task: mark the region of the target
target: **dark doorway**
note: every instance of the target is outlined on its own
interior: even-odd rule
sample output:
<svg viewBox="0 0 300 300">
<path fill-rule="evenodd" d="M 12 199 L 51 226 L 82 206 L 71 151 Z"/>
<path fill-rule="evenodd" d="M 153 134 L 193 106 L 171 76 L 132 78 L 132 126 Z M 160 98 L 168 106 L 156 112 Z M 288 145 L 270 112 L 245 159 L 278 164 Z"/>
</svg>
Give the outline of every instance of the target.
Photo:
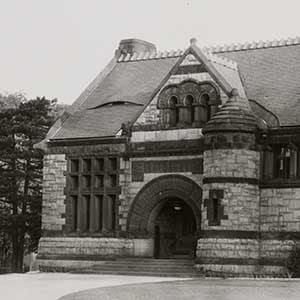
<svg viewBox="0 0 300 300">
<path fill-rule="evenodd" d="M 195 236 L 196 228 L 196 222 L 194 214 L 191 208 L 183 200 L 176 198 L 169 198 L 159 212 L 155 220 L 154 229 L 155 234 L 154 241 L 154 258 L 175 258 L 192 257 L 194 256 L 194 252 L 196 240 Z"/>
</svg>

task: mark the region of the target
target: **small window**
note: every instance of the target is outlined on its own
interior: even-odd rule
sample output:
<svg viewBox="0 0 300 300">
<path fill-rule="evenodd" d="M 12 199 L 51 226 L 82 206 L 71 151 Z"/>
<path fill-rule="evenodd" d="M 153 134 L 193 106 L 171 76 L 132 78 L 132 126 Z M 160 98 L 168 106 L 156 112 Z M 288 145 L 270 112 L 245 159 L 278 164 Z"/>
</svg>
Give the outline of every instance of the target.
<svg viewBox="0 0 300 300">
<path fill-rule="evenodd" d="M 89 195 L 85 195 L 84 197 L 83 195 L 83 206 L 84 210 L 83 212 L 85 215 L 84 221 L 84 226 L 83 231 L 89 231 L 91 222 L 90 221 L 91 216 L 90 203 L 91 205 L 90 197 Z"/>
<path fill-rule="evenodd" d="M 95 196 L 95 205 L 96 221 L 95 219 L 96 225 L 96 231 L 102 231 L 103 225 L 103 196 L 101 195 L 97 196 Z"/>
<path fill-rule="evenodd" d="M 168 106 L 167 113 L 169 114 L 166 119 L 167 124 L 168 124 L 171 126 L 176 126 L 179 121 L 179 111 L 177 106 L 178 102 L 178 100 L 176 96 L 172 96 L 169 101 Z"/>
<path fill-rule="evenodd" d="M 76 196 L 71 196 L 72 215 L 72 230 L 75 231 L 78 229 L 78 197 Z"/>
<path fill-rule="evenodd" d="M 109 169 L 115 171 L 113 170 L 117 170 L 117 158 L 113 157 L 115 158 L 110 158 L 108 159 L 109 165 Z"/>
<path fill-rule="evenodd" d="M 70 176 L 70 183 L 72 191 L 74 189 L 78 189 L 79 185 L 79 177 L 77 176 Z"/>
<path fill-rule="evenodd" d="M 102 175 L 96 175 L 95 178 L 95 186 L 96 190 L 98 188 L 103 188 L 104 184 L 104 176 Z"/>
<path fill-rule="evenodd" d="M 83 172 L 90 172 L 91 170 L 91 159 L 83 159 Z"/>
<path fill-rule="evenodd" d="M 112 174 L 108 176 L 108 186 L 111 187 L 116 187 L 117 185 L 117 176 L 114 174 Z"/>
<path fill-rule="evenodd" d="M 82 185 L 83 189 L 89 189 L 91 186 L 91 176 L 89 175 L 84 175 L 86 176 L 82 176 Z"/>
<path fill-rule="evenodd" d="M 115 230 L 116 224 L 116 196 L 114 195 L 109 195 L 108 198 L 108 213 L 109 217 L 108 222 L 108 230 Z"/>
<path fill-rule="evenodd" d="M 71 172 L 79 172 L 79 160 L 77 159 L 72 159 L 70 160 L 71 168 Z"/>
<path fill-rule="evenodd" d="M 275 153 L 274 151 L 275 157 L 275 169 L 274 167 L 275 173 L 275 178 L 288 179 L 290 176 L 290 165 L 291 155 L 291 151 L 289 148 L 281 146 L 275 148 Z"/>
<path fill-rule="evenodd" d="M 191 95 L 187 95 L 185 98 L 185 110 L 186 108 L 184 119 L 184 123 L 189 124 L 193 124 L 194 120 L 194 107 L 193 105 L 194 101 L 194 97 Z"/>
<path fill-rule="evenodd" d="M 95 161 L 95 170 L 98 171 L 103 171 L 104 169 L 104 158 L 97 158 Z"/>
<path fill-rule="evenodd" d="M 219 222 L 220 219 L 219 214 L 219 199 L 215 198 L 213 198 L 212 201 L 212 221 L 215 223 Z"/>
<path fill-rule="evenodd" d="M 205 120 L 203 121 L 208 122 L 206 121 L 210 120 L 211 116 L 211 108 L 209 104 L 210 98 L 210 96 L 206 93 L 205 93 L 201 95 L 201 103 L 203 103 L 205 108 Z"/>
</svg>

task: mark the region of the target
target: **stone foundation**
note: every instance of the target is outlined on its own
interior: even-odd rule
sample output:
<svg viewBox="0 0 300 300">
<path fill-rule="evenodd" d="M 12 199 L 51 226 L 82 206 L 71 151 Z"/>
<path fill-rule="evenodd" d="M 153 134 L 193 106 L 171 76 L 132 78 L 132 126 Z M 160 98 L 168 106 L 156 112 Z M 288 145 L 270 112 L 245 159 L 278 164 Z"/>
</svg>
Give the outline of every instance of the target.
<svg viewBox="0 0 300 300">
<path fill-rule="evenodd" d="M 82 238 L 60 237 L 51 238 L 49 237 L 44 237 L 40 239 L 37 260 L 36 264 L 40 267 L 41 270 L 55 270 L 73 269 L 100 264 L 106 260 L 114 259 L 118 257 L 152 257 L 154 248 L 153 239 L 135 239 L 113 238 Z"/>
<path fill-rule="evenodd" d="M 235 238 L 202 238 L 198 240 L 196 255 L 196 267 L 213 276 L 219 276 L 223 274 L 225 276 L 274 276 L 278 277 L 287 276 L 288 272 L 286 264 L 289 254 L 296 242 L 292 240 L 266 240 Z"/>
<path fill-rule="evenodd" d="M 260 277 L 289 277 L 288 272 L 286 268 L 281 266 L 269 266 L 247 265 L 229 265 L 231 264 L 226 265 L 204 264 L 196 264 L 196 268 L 207 276 L 216 277 L 248 277 L 246 278 L 253 277 L 253 278 Z"/>
</svg>

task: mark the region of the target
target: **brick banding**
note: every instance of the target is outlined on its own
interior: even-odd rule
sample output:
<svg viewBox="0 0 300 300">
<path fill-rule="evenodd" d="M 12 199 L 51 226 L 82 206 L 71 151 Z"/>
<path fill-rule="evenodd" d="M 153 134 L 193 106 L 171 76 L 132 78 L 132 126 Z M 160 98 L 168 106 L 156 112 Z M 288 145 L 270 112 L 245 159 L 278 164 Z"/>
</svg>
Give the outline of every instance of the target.
<svg viewBox="0 0 300 300">
<path fill-rule="evenodd" d="M 256 178 L 235 177 L 234 177 L 207 177 L 203 179 L 203 184 L 218 183 L 242 183 L 256 185 L 259 183 L 259 180 Z"/>
<path fill-rule="evenodd" d="M 221 257 L 223 258 L 210 257 L 206 257 L 204 258 L 196 258 L 195 263 L 195 264 L 199 264 L 228 265 L 251 265 L 278 266 L 286 266 L 287 261 L 283 258 L 270 258 L 264 257 L 256 259 L 252 258 L 229 258 Z"/>
<path fill-rule="evenodd" d="M 199 233 L 198 237 L 201 238 L 210 238 L 233 239 L 251 239 L 274 240 L 300 240 L 300 232 L 287 231 L 285 232 L 276 232 L 268 231 L 264 232 L 254 231 L 232 230 L 203 230 Z"/>
</svg>

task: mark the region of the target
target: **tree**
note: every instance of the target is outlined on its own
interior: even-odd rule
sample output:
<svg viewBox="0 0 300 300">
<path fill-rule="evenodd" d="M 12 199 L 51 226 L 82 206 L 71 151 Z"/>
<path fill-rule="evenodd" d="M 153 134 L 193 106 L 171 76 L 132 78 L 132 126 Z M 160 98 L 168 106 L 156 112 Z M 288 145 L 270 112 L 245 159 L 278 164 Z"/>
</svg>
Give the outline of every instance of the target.
<svg viewBox="0 0 300 300">
<path fill-rule="evenodd" d="M 7 105 L 0 107 L 0 231 L 10 238 L 12 249 L 12 270 L 18 272 L 22 271 L 24 250 L 36 250 L 41 231 L 42 175 L 43 159 L 43 154 L 41 150 L 34 148 L 34 145 L 43 139 L 54 121 L 55 114 L 51 113 L 57 101 L 49 101 L 43 97 L 28 101 L 23 97 L 17 95 L 14 97 L 1 96 L 0 99 L 9 100 L 13 105 Z M 25 245 L 26 236 L 28 236 L 28 245 Z"/>
</svg>

